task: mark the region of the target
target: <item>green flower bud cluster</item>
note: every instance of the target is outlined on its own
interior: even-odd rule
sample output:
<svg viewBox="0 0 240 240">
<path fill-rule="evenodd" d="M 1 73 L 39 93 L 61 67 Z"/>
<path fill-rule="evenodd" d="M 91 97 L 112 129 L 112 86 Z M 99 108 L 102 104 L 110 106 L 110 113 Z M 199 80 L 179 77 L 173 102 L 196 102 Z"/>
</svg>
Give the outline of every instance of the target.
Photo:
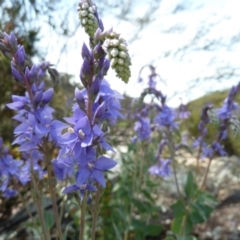
<svg viewBox="0 0 240 240">
<path fill-rule="evenodd" d="M 84 28 L 86 33 L 91 37 L 93 37 L 98 27 L 98 21 L 94 14 L 95 14 L 97 10 L 95 5 L 91 5 L 85 0 L 84 0 L 79 3 L 79 7 L 78 11 L 79 13 L 79 17 L 81 21 L 81 23 Z"/>
<path fill-rule="evenodd" d="M 121 79 L 126 83 L 128 82 L 131 75 L 130 69 L 131 61 L 130 57 L 128 53 L 127 44 L 125 40 L 121 38 L 119 38 L 120 35 L 112 31 L 111 33 L 105 34 L 103 32 L 105 39 L 102 47 L 104 51 L 108 54 L 108 58 L 109 58 L 111 62 L 111 66 L 116 72 L 117 76 Z"/>
</svg>

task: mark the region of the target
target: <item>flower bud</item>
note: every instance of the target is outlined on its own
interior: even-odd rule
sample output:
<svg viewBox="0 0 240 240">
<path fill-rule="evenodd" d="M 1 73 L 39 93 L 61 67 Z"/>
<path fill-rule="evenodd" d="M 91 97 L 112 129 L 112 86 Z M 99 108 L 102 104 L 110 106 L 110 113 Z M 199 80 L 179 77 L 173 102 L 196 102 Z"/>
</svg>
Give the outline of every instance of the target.
<svg viewBox="0 0 240 240">
<path fill-rule="evenodd" d="M 124 63 L 125 62 L 121 59 L 118 59 L 118 63 L 119 65 L 123 65 Z"/>
<path fill-rule="evenodd" d="M 12 76 L 13 76 L 16 81 L 22 83 L 20 84 L 24 84 L 24 80 L 23 77 L 17 69 L 13 67 L 11 67 Z"/>
<path fill-rule="evenodd" d="M 35 106 L 37 107 L 41 101 L 42 100 L 43 92 L 41 91 L 37 91 L 34 96 L 33 101 Z"/>
<path fill-rule="evenodd" d="M 13 51 L 16 51 L 17 50 L 17 46 L 18 46 L 17 40 L 14 34 L 12 32 L 9 37 L 9 44 Z"/>
<path fill-rule="evenodd" d="M 85 58 L 89 60 L 91 59 L 91 55 L 89 50 L 85 43 L 83 43 L 82 48 L 82 54 L 81 52 L 82 56 L 83 60 Z"/>
<path fill-rule="evenodd" d="M 120 51 L 119 56 L 122 58 L 127 58 L 127 54 L 123 51 Z"/>
<path fill-rule="evenodd" d="M 125 40 L 121 38 L 119 38 L 120 35 L 114 32 L 109 32 L 108 35 L 106 31 L 101 35 L 104 35 L 105 39 L 105 40 L 102 46 L 102 49 L 106 52 L 111 63 L 112 68 L 116 71 L 117 76 L 127 83 L 131 75 L 129 66 L 131 65 L 131 61 L 127 50 L 127 45 Z"/>
<path fill-rule="evenodd" d="M 80 13 L 81 17 L 85 17 L 88 16 L 88 11 L 84 10 L 82 11 L 80 11 Z"/>
<path fill-rule="evenodd" d="M 84 2 L 80 2 L 79 5 L 80 8 L 78 9 L 79 13 L 79 17 L 81 21 L 83 28 L 84 26 L 85 31 L 89 36 L 93 38 L 94 34 L 96 31 L 98 27 L 98 20 L 96 17 L 96 9 L 95 5 L 91 4 L 89 5 L 88 3 Z"/>
<path fill-rule="evenodd" d="M 116 46 L 116 48 L 119 44 L 120 43 L 118 39 L 114 39 L 110 40 L 110 46 Z"/>
<path fill-rule="evenodd" d="M 82 3 L 81 6 L 82 9 L 88 9 L 89 7 L 88 3 Z"/>
<path fill-rule="evenodd" d="M 53 88 L 51 88 L 47 90 L 43 93 L 41 104 L 41 106 L 44 106 L 50 102 L 53 96 Z"/>
<path fill-rule="evenodd" d="M 17 64 L 21 66 L 22 67 L 24 67 L 25 63 L 26 55 L 25 50 L 23 46 L 18 46 L 18 48 L 16 54 L 16 60 Z"/>
<path fill-rule="evenodd" d="M 102 32 L 103 31 L 99 28 L 98 28 L 95 33 L 94 35 L 94 39 L 96 39 L 96 40 L 100 39 Z"/>
<path fill-rule="evenodd" d="M 85 110 L 85 99 L 82 91 L 81 91 L 77 88 L 75 88 L 75 97 L 76 101 L 80 108 L 80 109 Z"/>
<path fill-rule="evenodd" d="M 115 58 L 118 54 L 119 52 L 117 48 L 113 48 L 110 53 L 112 57 L 114 57 Z"/>
</svg>

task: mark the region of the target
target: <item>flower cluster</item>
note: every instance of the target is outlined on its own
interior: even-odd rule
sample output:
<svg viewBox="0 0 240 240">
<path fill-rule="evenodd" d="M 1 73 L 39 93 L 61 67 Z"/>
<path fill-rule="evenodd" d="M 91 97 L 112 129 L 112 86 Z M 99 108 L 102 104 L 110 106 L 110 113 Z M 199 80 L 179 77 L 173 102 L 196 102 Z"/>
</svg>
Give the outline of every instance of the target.
<svg viewBox="0 0 240 240">
<path fill-rule="evenodd" d="M 164 80 L 161 77 L 156 71 L 156 68 L 152 65 L 147 65 L 143 66 L 139 72 L 138 82 L 141 83 L 143 83 L 143 78 L 141 76 L 142 73 L 145 68 L 148 68 L 150 70 L 150 74 L 148 76 L 148 80 L 147 84 L 149 88 L 154 89 L 156 89 L 157 82 L 158 80 L 163 83 L 166 84 Z"/>
<path fill-rule="evenodd" d="M 126 43 L 117 35 L 111 30 L 103 32 L 104 28 L 102 22 L 99 18 L 95 4 L 90 1 L 82 0 L 79 4 L 79 15 L 85 30 L 90 35 L 90 49 L 84 43 L 82 47 L 82 54 L 83 62 L 80 73 L 80 79 L 84 88 L 75 90 L 75 102 L 72 108 L 72 116 L 64 118 L 68 124 L 52 119 L 54 110 L 48 105 L 52 98 L 54 92 L 52 88 L 45 90 L 45 85 L 43 80 L 47 71 L 55 78 L 57 74 L 56 70 L 52 69 L 50 63 L 46 62 L 36 65 L 30 65 L 23 46 L 18 45 L 16 37 L 12 34 L 1 34 L 0 43 L 0 49 L 11 61 L 12 74 L 14 78 L 20 85 L 26 89 L 26 96 L 12 96 L 12 102 L 6 105 L 11 109 L 18 112 L 13 118 L 20 123 L 14 130 L 15 138 L 13 144 L 17 144 L 25 161 L 24 169 L 27 172 L 26 177 L 35 171 L 40 179 L 46 174 L 42 167 L 49 166 L 51 158 L 51 152 L 55 147 L 59 148 L 58 156 L 52 160 L 52 165 L 57 178 L 63 180 L 69 177 L 75 176 L 75 183 L 64 189 L 63 193 L 68 193 L 79 189 L 81 198 L 85 189 L 96 192 L 95 182 L 105 187 L 104 171 L 108 170 L 114 167 L 117 163 L 112 159 L 102 155 L 107 151 L 113 151 L 111 145 L 107 142 L 106 137 L 108 133 L 108 123 L 115 121 L 118 117 L 122 118 L 120 100 L 124 97 L 116 91 L 112 90 L 108 82 L 104 78 L 110 66 L 110 61 L 107 57 L 106 43 L 108 38 L 118 41 L 117 47 L 122 50 L 119 54 L 119 57 L 124 58 L 124 62 L 118 61 L 123 68 L 116 67 L 117 74 L 126 81 L 130 76 L 130 71 L 128 67 L 130 64 L 130 58 L 127 52 Z M 39 163 L 43 160 L 47 162 Z"/>
<path fill-rule="evenodd" d="M 84 28 L 86 33 L 91 37 L 93 37 L 99 25 L 99 19 L 97 13 L 97 8 L 95 4 L 91 3 L 89 2 L 91 1 L 84 0 L 86 1 L 81 1 L 79 4 L 78 13 L 79 11 L 79 17 L 81 21 L 81 23 Z"/>
<path fill-rule="evenodd" d="M 217 109 L 213 109 L 213 105 L 208 104 L 203 107 L 200 119 L 201 119 L 199 124 L 198 129 L 201 135 L 197 138 L 193 144 L 193 147 L 198 147 L 202 153 L 201 156 L 202 158 L 206 157 L 212 159 L 216 155 L 224 156 L 228 154 L 224 150 L 222 145 L 220 144 L 222 140 L 224 140 L 228 137 L 228 133 L 229 129 L 232 129 L 235 135 L 238 135 L 240 127 L 239 121 L 237 119 L 236 113 L 239 109 L 238 104 L 233 100 L 240 89 L 240 83 L 236 86 L 232 87 L 229 92 L 228 96 L 225 100 L 222 107 Z M 209 145 L 206 144 L 204 140 L 208 132 L 207 126 L 210 122 L 217 123 L 219 130 L 217 135 L 213 142 Z"/>
<path fill-rule="evenodd" d="M 120 38 L 120 35 L 113 31 L 105 33 L 104 33 L 98 37 L 102 38 L 103 35 L 105 38 L 103 45 L 104 52 L 105 51 L 108 55 L 108 57 L 111 61 L 111 66 L 116 72 L 118 77 L 122 79 L 125 83 L 127 83 L 131 75 L 130 69 L 131 61 L 129 54 L 128 55 L 127 45 L 126 41 L 122 38 Z"/>
<path fill-rule="evenodd" d="M 236 113 L 239 109 L 239 105 L 234 101 L 234 99 L 239 91 L 240 91 L 240 82 L 237 86 L 233 86 L 229 92 L 228 96 L 225 100 L 223 106 L 219 109 L 217 109 L 217 115 L 219 120 L 220 128 L 220 132 L 218 136 L 219 139 L 222 140 L 226 139 L 228 134 L 227 131 L 228 133 L 229 126 L 233 131 L 235 135 L 238 135 L 240 133 L 239 128 L 239 123 L 237 119 Z"/>
<path fill-rule="evenodd" d="M 38 151 L 45 148 L 42 146 L 48 142 L 52 142 L 54 146 L 58 144 L 58 138 L 62 130 L 67 126 L 59 121 L 53 121 L 53 115 L 54 109 L 48 106 L 48 105 L 52 98 L 53 94 L 53 89 L 51 88 L 45 91 L 45 83 L 43 81 L 47 71 L 52 75 L 57 75 L 56 70 L 52 69 L 50 63 L 46 62 L 36 65 L 30 65 L 23 46 L 17 44 L 17 40 L 13 33 L 9 34 L 3 33 L 4 38 L 0 40 L 2 53 L 10 58 L 11 55 L 11 68 L 13 77 L 26 91 L 25 96 L 12 95 L 12 103 L 6 105 L 11 109 L 17 111 L 17 114 L 12 118 L 20 124 L 14 129 L 15 139 L 13 144 L 17 144 L 22 155 L 25 161 L 25 166 L 26 176 L 30 176 L 30 171 L 37 171 L 39 178 L 43 177 L 44 172 L 38 162 L 43 159 L 43 155 Z"/>
<path fill-rule="evenodd" d="M 28 182 L 30 177 L 29 175 L 28 166 L 24 164 L 22 160 L 15 160 L 9 152 L 9 151 L 8 147 L 4 146 L 2 138 L 0 136 L 0 192 L 2 192 L 4 197 L 5 197 L 9 198 L 14 196 L 17 194 L 17 190 L 10 188 L 11 179 L 13 179 L 19 182 L 24 185 Z"/>
<path fill-rule="evenodd" d="M 143 118 L 139 117 L 139 120 L 135 123 L 134 130 L 136 131 L 137 135 L 137 139 L 139 139 L 141 141 L 145 140 L 150 138 L 151 134 L 152 130 L 151 132 L 150 119 L 148 118 Z"/>
<path fill-rule="evenodd" d="M 150 174 L 162 177 L 168 177 L 171 173 L 170 165 L 171 163 L 171 159 L 163 159 L 162 157 L 164 148 L 169 144 L 168 140 L 165 138 L 163 138 L 160 143 L 158 149 L 156 156 L 157 162 L 155 165 L 151 166 L 148 170 Z"/>
<path fill-rule="evenodd" d="M 168 177 L 171 173 L 170 166 L 172 161 L 174 161 L 174 152 L 180 149 L 186 147 L 186 143 L 183 141 L 177 145 L 173 139 L 174 135 L 174 131 L 178 131 L 179 125 L 178 121 L 188 118 L 190 115 L 186 105 L 182 104 L 176 109 L 170 108 L 167 103 L 167 96 L 160 91 L 156 88 L 157 84 L 157 78 L 164 83 L 160 76 L 156 73 L 156 69 L 151 65 L 147 65 L 142 67 L 139 74 L 139 82 L 143 82 L 143 79 L 141 78 L 141 74 L 144 68 L 148 67 L 150 70 L 150 74 L 148 77 L 148 86 L 142 93 L 135 111 L 136 112 L 135 116 L 136 122 L 134 128 L 136 135 L 133 139 L 133 142 L 140 141 L 148 140 L 149 143 L 152 137 L 156 136 L 159 134 L 162 139 L 159 145 L 158 150 L 156 157 L 156 164 L 149 168 L 149 173 L 153 175 L 157 175 L 163 177 Z M 143 99 L 150 94 L 152 99 L 151 103 L 145 104 Z M 169 157 L 165 158 L 163 151 L 166 147 L 167 151 L 165 152 L 168 153 Z M 154 134 L 153 132 L 158 132 Z"/>
<path fill-rule="evenodd" d="M 101 21 L 98 17 L 96 9 L 94 4 L 86 1 L 79 2 L 81 16 L 85 15 L 84 11 L 92 11 L 94 8 L 94 13 L 98 24 L 96 32 L 90 35 L 90 49 L 83 43 L 82 52 L 83 62 L 80 73 L 80 79 L 84 88 L 80 90 L 76 87 L 75 94 L 75 102 L 72 109 L 72 116 L 63 119 L 68 122 L 69 126 L 66 132 L 59 137 L 59 144 L 61 148 L 57 157 L 52 161 L 55 174 L 59 180 L 63 180 L 73 175 L 75 176 L 75 180 L 73 184 L 64 188 L 63 193 L 70 193 L 76 191 L 80 192 L 80 197 L 82 198 L 85 190 L 92 191 L 97 191 L 98 185 L 102 187 L 106 187 L 104 172 L 114 167 L 117 163 L 112 159 L 101 154 L 107 151 L 113 151 L 111 145 L 107 142 L 106 137 L 108 133 L 108 127 L 109 122 L 123 116 L 121 113 L 121 108 L 120 101 L 123 97 L 116 91 L 112 90 L 109 84 L 104 77 L 109 69 L 110 63 L 106 56 L 103 45 L 103 39 L 98 36 L 107 34 L 103 32 L 103 26 Z"/>
</svg>

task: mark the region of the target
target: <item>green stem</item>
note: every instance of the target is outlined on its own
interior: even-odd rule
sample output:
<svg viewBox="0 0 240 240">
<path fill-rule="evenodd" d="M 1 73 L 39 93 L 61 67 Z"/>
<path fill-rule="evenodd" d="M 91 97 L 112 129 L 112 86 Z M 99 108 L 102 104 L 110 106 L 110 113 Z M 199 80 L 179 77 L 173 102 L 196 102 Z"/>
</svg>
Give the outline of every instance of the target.
<svg viewBox="0 0 240 240">
<path fill-rule="evenodd" d="M 62 222 L 63 213 L 65 201 L 65 200 L 64 196 L 62 199 L 60 213 L 60 222 Z M 67 186 L 68 180 L 65 180 L 64 188 Z"/>
<path fill-rule="evenodd" d="M 169 148 L 171 157 L 173 170 L 174 178 L 174 179 L 176 186 L 179 198 L 182 198 L 179 185 L 178 181 L 176 168 L 175 161 L 175 153 L 174 144 L 172 140 L 172 134 L 169 132 L 167 133 L 169 144 L 168 143 Z"/>
<path fill-rule="evenodd" d="M 87 192 L 85 191 L 83 200 L 81 206 L 81 218 L 80 222 L 81 220 L 80 225 L 81 226 L 80 229 L 79 236 L 79 240 L 84 240 L 84 236 L 85 220 L 85 214 L 86 208 L 87 196 Z"/>
<path fill-rule="evenodd" d="M 31 212 L 28 207 L 26 201 L 20 192 L 19 195 L 24 206 L 34 226 L 39 235 L 39 237 L 40 235 L 42 240 L 43 238 L 43 236 L 39 230 L 39 229 L 36 224 L 36 222 L 33 217 Z"/>
<path fill-rule="evenodd" d="M 95 240 L 96 225 L 98 217 L 99 211 L 99 205 L 100 195 L 101 197 L 100 192 L 100 186 L 98 183 L 97 186 L 98 191 L 96 193 L 96 198 L 93 212 L 92 213 L 92 224 L 91 239 L 94 240 Z"/>
<path fill-rule="evenodd" d="M 144 159 L 145 155 L 145 146 L 143 142 L 142 141 L 141 146 L 140 158 L 140 168 L 139 172 L 138 187 L 137 192 L 139 192 L 143 182 L 144 182 L 143 179 L 143 169 L 145 158 Z"/>
<path fill-rule="evenodd" d="M 56 225 L 58 233 L 58 236 L 60 240 L 64 239 L 63 238 L 61 224 L 59 215 L 58 211 L 57 202 L 55 194 L 56 190 L 53 184 L 52 171 L 51 159 L 50 154 L 51 153 L 48 147 L 47 141 L 44 138 L 43 144 L 43 148 L 46 158 L 47 165 L 48 179 L 48 186 L 52 202 L 54 215 L 55 217 Z"/>
<path fill-rule="evenodd" d="M 45 221 L 43 213 L 42 203 L 41 199 L 39 195 L 37 184 L 35 180 L 35 176 L 32 170 L 32 178 L 31 176 L 34 191 L 34 195 L 33 197 L 34 201 L 39 217 L 39 218 L 41 225 L 43 233 L 44 239 L 45 240 L 49 240 L 50 238 L 48 231 L 45 224 Z"/>
<path fill-rule="evenodd" d="M 213 159 L 211 158 L 210 158 L 205 172 L 204 176 L 201 186 L 200 190 L 201 189 L 202 191 L 205 187 L 206 182 L 210 167 L 211 163 Z"/>
<path fill-rule="evenodd" d="M 134 169 L 133 167 L 134 171 L 132 175 L 131 173 L 132 179 L 132 191 L 133 197 L 136 192 L 138 187 L 137 184 L 137 180 L 138 164 L 138 158 L 139 160 L 137 153 L 133 159 L 134 161 Z M 127 218 L 127 224 L 126 229 L 124 233 L 124 240 L 127 240 L 128 238 L 128 231 L 129 233 L 128 229 L 131 223 L 133 211 L 133 205 L 131 199 L 129 199 L 130 208 L 128 220 Z M 128 211 L 128 207 L 126 211 L 127 213 Z"/>
</svg>

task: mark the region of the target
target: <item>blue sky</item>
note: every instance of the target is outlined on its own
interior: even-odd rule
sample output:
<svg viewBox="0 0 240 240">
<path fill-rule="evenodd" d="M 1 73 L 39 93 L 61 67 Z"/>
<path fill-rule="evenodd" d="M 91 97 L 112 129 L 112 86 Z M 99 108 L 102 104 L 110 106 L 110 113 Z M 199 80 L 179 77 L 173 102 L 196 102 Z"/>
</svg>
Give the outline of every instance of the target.
<svg viewBox="0 0 240 240">
<path fill-rule="evenodd" d="M 141 87 L 136 84 L 139 69 L 144 65 L 151 63 L 157 67 L 157 71 L 166 82 L 166 86 L 159 84 L 159 87 L 169 96 L 173 96 L 176 92 L 178 95 L 170 101 L 174 105 L 178 104 L 180 97 L 185 102 L 201 96 L 206 92 L 212 91 L 225 88 L 237 83 L 240 79 L 240 72 L 238 69 L 240 65 L 240 1 L 226 0 L 163 0 L 159 4 L 151 16 L 152 22 L 141 31 L 138 38 L 129 44 L 130 54 L 132 57 L 132 77 L 128 85 L 125 84 L 115 77 L 115 73 L 110 73 L 108 79 L 113 87 L 122 93 L 125 92 L 130 96 L 137 97 L 141 91 Z M 57 64 L 57 69 L 62 72 L 66 72 L 74 75 L 75 81 L 78 81 L 78 76 L 81 63 L 81 46 L 83 42 L 88 42 L 85 34 L 80 27 L 76 32 L 74 36 L 67 40 L 67 47 L 59 59 L 59 46 L 64 43 L 67 39 L 60 39 L 52 32 L 50 37 L 46 36 L 46 31 L 44 31 L 45 38 L 39 45 L 44 48 L 48 44 L 49 50 L 46 59 L 53 63 Z M 120 21 L 114 17 L 113 12 L 108 10 L 101 15 L 106 29 L 112 27 L 121 34 L 127 41 L 133 38 L 137 28 L 134 19 L 145 14 L 153 0 L 138 1 L 132 0 L 132 10 L 129 15 L 130 21 Z M 67 15 L 69 27 L 73 29 L 78 21 L 75 2 L 71 0 L 66 6 L 70 6 L 69 14 Z M 226 74 L 234 68 L 234 77 L 222 81 L 222 83 L 216 83 L 215 79 L 222 74 Z M 186 91 L 196 78 L 200 81 L 208 79 L 204 84 L 198 84 L 190 91 Z M 64 6 L 64 0 L 61 9 L 68 10 Z M 62 13 L 58 16 L 65 16 Z"/>
</svg>

